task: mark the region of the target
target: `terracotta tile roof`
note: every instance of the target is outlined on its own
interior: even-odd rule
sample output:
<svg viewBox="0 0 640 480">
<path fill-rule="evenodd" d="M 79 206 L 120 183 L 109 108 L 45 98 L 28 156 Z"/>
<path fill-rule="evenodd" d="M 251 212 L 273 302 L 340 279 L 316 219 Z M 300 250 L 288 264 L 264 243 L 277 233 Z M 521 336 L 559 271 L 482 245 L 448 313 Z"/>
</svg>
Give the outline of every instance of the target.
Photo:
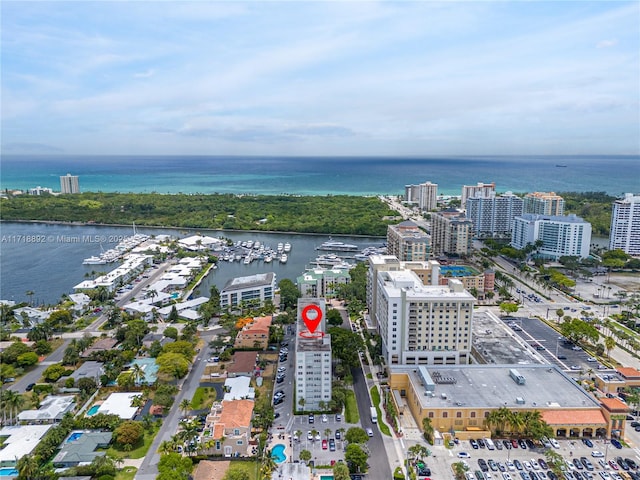
<svg viewBox="0 0 640 480">
<path fill-rule="evenodd" d="M 219 423 L 223 424 L 225 428 L 250 428 L 254 405 L 254 401 L 243 399 L 241 400 L 222 401 L 222 414 L 221 412 Z"/>
<path fill-rule="evenodd" d="M 192 479 L 197 480 L 221 480 L 224 476 L 230 465 L 230 461 L 211 461 L 203 460 L 199 462 Z"/>
<path fill-rule="evenodd" d="M 630 367 L 620 367 L 615 370 L 627 379 L 640 379 L 640 371 L 634 368 Z"/>
<path fill-rule="evenodd" d="M 607 423 L 601 411 L 599 410 L 546 410 L 542 412 L 542 417 L 545 422 L 551 426 L 560 425 L 598 425 L 605 426 Z"/>
<path fill-rule="evenodd" d="M 600 399 L 600 402 L 604 405 L 607 410 L 612 411 L 628 411 L 631 409 L 628 405 L 616 398 L 609 398 L 605 397 Z"/>
<path fill-rule="evenodd" d="M 150 408 L 149 413 L 152 415 L 163 415 L 164 411 L 164 407 L 161 405 L 152 405 Z"/>
<path fill-rule="evenodd" d="M 213 429 L 212 438 L 217 440 L 221 439 L 224 435 L 224 425 L 220 423 L 216 423 Z"/>
<path fill-rule="evenodd" d="M 233 360 L 233 364 L 228 366 L 227 371 L 232 373 L 243 372 L 252 372 L 256 364 L 257 356 L 257 352 L 245 351 L 239 351 L 234 353 Z"/>
</svg>

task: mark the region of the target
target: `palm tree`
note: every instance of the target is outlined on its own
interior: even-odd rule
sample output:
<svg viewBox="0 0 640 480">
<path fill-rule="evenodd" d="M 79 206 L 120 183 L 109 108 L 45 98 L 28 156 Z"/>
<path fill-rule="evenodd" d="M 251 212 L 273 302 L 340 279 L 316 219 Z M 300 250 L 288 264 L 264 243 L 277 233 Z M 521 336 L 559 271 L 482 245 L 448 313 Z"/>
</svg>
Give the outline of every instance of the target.
<svg viewBox="0 0 640 480">
<path fill-rule="evenodd" d="M 303 449 L 299 454 L 299 459 L 304 462 L 308 462 L 312 457 L 312 455 L 310 451 L 306 449 Z"/>
<path fill-rule="evenodd" d="M 298 403 L 302 408 L 303 413 L 304 411 L 304 406 L 306 402 L 304 398 L 302 397 L 301 397 L 298 402 Z"/>
<path fill-rule="evenodd" d="M 143 368 L 137 363 L 136 363 L 131 367 L 130 372 L 130 374 L 132 379 L 136 385 L 140 385 L 145 378 L 145 373 Z"/>
<path fill-rule="evenodd" d="M 36 480 L 39 476 L 41 461 L 38 456 L 25 455 L 19 459 L 17 463 L 16 468 L 18 470 L 20 478 L 27 480 Z"/>
<path fill-rule="evenodd" d="M 175 452 L 176 450 L 177 445 L 175 441 L 171 440 L 167 441 L 164 441 L 160 444 L 159 448 L 159 452 L 163 454 L 172 453 L 170 452 Z"/>
<path fill-rule="evenodd" d="M 261 478 L 265 480 L 271 479 L 271 475 L 273 471 L 277 468 L 277 464 L 272 456 L 271 450 L 266 450 L 266 454 L 263 457 L 261 464 L 260 472 L 261 474 Z"/>
<path fill-rule="evenodd" d="M 604 339 L 604 344 L 607 351 L 607 356 L 609 360 L 610 358 L 610 351 L 615 347 L 616 343 L 615 339 L 613 337 L 609 336 Z"/>
<path fill-rule="evenodd" d="M 433 438 L 434 430 L 431 419 L 427 417 L 426 417 L 422 419 L 422 424 L 424 436 L 427 441 L 431 443 Z"/>
<path fill-rule="evenodd" d="M 457 462 L 452 465 L 452 467 L 453 467 L 456 480 L 463 480 L 467 477 L 465 477 L 465 473 L 469 470 L 469 467 L 462 462 Z"/>
<path fill-rule="evenodd" d="M 332 433 L 332 429 L 328 428 L 327 427 L 324 431 L 324 433 L 327 438 L 327 440 L 328 440 Z"/>
<path fill-rule="evenodd" d="M 187 412 L 191 409 L 191 402 L 187 399 L 185 398 L 180 402 L 179 407 L 182 410 L 185 417 L 187 416 Z"/>
</svg>

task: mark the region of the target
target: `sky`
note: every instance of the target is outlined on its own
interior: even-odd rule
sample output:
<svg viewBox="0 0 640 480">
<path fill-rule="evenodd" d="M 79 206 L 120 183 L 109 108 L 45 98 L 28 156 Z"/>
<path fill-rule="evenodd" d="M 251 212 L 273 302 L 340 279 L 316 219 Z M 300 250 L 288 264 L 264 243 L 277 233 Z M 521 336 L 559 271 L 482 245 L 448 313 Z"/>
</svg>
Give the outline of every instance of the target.
<svg viewBox="0 0 640 480">
<path fill-rule="evenodd" d="M 1 1 L 1 153 L 8 154 L 359 155 L 453 155 L 640 154 L 640 2 L 535 1 L 396 2 L 121 1 Z"/>
</svg>

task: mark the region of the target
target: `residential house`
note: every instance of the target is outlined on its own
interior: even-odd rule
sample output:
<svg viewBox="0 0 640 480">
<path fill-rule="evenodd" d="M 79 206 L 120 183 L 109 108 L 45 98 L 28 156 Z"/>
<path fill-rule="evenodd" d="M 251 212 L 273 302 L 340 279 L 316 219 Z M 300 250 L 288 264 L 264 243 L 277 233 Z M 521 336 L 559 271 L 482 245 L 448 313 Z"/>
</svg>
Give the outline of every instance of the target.
<svg viewBox="0 0 640 480">
<path fill-rule="evenodd" d="M 227 373 L 228 377 L 246 376 L 250 377 L 253 376 L 258 358 L 258 353 L 254 351 L 236 351 L 233 356 L 233 363 L 227 367 Z"/>
<path fill-rule="evenodd" d="M 252 322 L 244 327 L 237 335 L 234 346 L 237 348 L 258 348 L 265 351 L 268 346 L 269 338 L 269 328 L 272 322 L 272 316 L 267 316 L 254 318 Z"/>
<path fill-rule="evenodd" d="M 206 442 L 210 440 L 214 441 L 211 450 L 215 453 L 221 454 L 226 457 L 237 456 L 245 456 L 248 450 L 251 428 L 251 422 L 254 406 L 254 401 L 245 399 L 215 402 L 211 411 L 206 420 L 206 424 L 201 441 Z"/>
</svg>

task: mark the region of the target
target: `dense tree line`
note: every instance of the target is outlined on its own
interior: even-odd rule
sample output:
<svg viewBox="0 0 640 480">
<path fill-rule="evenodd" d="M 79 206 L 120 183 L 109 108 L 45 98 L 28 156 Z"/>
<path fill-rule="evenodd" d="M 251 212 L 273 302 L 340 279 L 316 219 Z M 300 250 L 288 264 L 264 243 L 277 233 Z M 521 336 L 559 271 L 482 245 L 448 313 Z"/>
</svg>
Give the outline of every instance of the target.
<svg viewBox="0 0 640 480">
<path fill-rule="evenodd" d="M 589 222 L 592 226 L 592 231 L 594 235 L 605 236 L 609 235 L 611 219 L 612 205 L 616 198 L 603 192 L 564 192 L 559 194 L 565 199 L 565 214 L 573 213 Z"/>
<path fill-rule="evenodd" d="M 244 196 L 228 194 L 197 195 L 184 195 L 97 193 L 90 192 L 81 194 L 52 196 L 15 196 L 4 202 L 0 215 L 1 220 L 33 220 L 117 224 L 128 224 L 193 228 L 275 231 L 290 231 L 309 233 L 371 235 L 386 235 L 386 226 L 393 222 L 385 218 L 396 214 L 388 206 L 374 197 L 344 196 Z"/>
</svg>

